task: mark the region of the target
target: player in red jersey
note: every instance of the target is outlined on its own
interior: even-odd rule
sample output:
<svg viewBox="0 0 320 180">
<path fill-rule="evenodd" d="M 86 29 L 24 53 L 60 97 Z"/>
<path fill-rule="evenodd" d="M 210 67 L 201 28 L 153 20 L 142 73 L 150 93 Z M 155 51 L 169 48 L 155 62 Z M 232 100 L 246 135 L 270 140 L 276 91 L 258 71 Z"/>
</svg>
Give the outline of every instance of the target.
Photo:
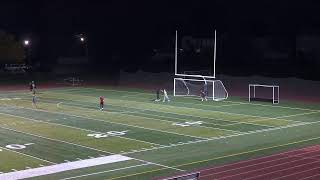
<svg viewBox="0 0 320 180">
<path fill-rule="evenodd" d="M 102 96 L 100 96 L 99 100 L 100 98 L 100 110 L 102 111 L 104 108 L 104 97 Z"/>
</svg>

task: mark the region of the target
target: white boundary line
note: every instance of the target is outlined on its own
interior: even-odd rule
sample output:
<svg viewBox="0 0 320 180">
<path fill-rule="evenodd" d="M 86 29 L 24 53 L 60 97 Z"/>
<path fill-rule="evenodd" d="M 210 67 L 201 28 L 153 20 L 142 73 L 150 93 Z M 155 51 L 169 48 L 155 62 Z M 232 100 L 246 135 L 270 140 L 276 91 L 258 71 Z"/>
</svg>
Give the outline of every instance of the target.
<svg viewBox="0 0 320 180">
<path fill-rule="evenodd" d="M 132 158 L 120 155 L 109 155 L 111 156 L 98 157 L 98 158 L 82 160 L 77 161 L 69 162 L 53 165 L 36 168 L 23 170 L 14 172 L 5 173 L 0 175 L 1 180 L 2 179 L 11 180 L 18 179 L 22 179 L 35 177 L 48 175 L 52 174 L 59 173 L 71 170 L 75 170 L 80 169 L 92 167 L 100 165 L 110 164 L 118 162 L 129 161 L 127 160 L 132 160 Z"/>
<path fill-rule="evenodd" d="M 122 168 L 115 169 L 103 171 L 98 172 L 94 173 L 92 173 L 81 175 L 71 177 L 60 179 L 61 180 L 66 180 L 79 178 L 84 177 L 95 175 L 100 174 L 111 172 L 113 172 L 121 170 L 129 169 L 133 168 L 138 167 L 149 165 L 151 164 L 149 163 L 144 163 L 146 164 L 141 164 L 137 165 L 129 166 Z"/>
<path fill-rule="evenodd" d="M 206 140 L 201 140 L 188 142 L 186 143 L 174 144 L 167 146 L 156 147 L 149 149 L 147 149 L 139 151 L 127 152 L 121 154 L 129 154 L 143 152 L 147 151 L 151 151 L 160 149 L 164 149 L 179 146 L 191 144 L 194 144 L 211 141 L 216 140 L 229 138 L 246 135 L 262 133 L 263 132 L 267 132 L 277 130 L 285 129 L 295 127 L 299 127 L 301 126 L 315 124 L 320 123 L 320 121 L 318 122 L 296 124 L 280 127 L 278 127 L 266 129 L 254 131 L 250 131 L 245 133 L 233 135 L 216 137 L 217 138 L 213 138 Z"/>
<path fill-rule="evenodd" d="M 0 113 L 1 114 L 14 117 L 19 118 L 26 119 L 32 121 L 39 122 L 47 124 L 59 126 L 75 129 L 85 131 L 92 133 L 104 133 L 102 132 L 101 132 L 93 130 L 86 129 L 72 126 L 70 126 L 58 123 L 49 122 L 35 119 L 31 118 L 29 118 L 21 116 L 9 114 L 1 112 Z M 121 136 L 114 136 L 112 137 L 116 137 L 130 140 L 144 143 L 148 144 L 157 145 L 161 146 L 161 144 L 154 143 L 140 140 L 130 138 Z M 0 127 L 1 129 L 1 125 Z"/>
<path fill-rule="evenodd" d="M 20 131 L 9 128 L 0 127 L 0 128 L 9 130 L 23 134 L 26 134 L 32 136 L 38 137 L 44 139 L 52 140 L 53 141 L 62 142 L 68 144 L 75 145 L 73 146 L 78 146 L 84 148 L 93 150 L 99 152 L 107 153 L 108 154 L 115 155 L 115 153 L 106 151 L 104 150 L 97 149 L 95 148 L 82 145 L 69 142 L 55 139 L 50 138 L 38 135 L 33 134 Z M 186 170 L 179 169 L 177 168 L 164 165 L 152 162 L 143 160 L 141 159 L 131 158 L 141 162 L 148 163 L 163 167 L 170 169 L 172 169 L 180 171 L 184 171 Z"/>
<path fill-rule="evenodd" d="M 0 149 L 6 150 L 11 152 L 19 154 L 25 156 L 35 159 L 45 162 L 52 164 L 57 164 L 48 160 L 42 159 L 41 158 L 30 155 L 16 151 L 9 149 L 8 148 L 0 147 Z"/>
<path fill-rule="evenodd" d="M 165 117 L 165 116 L 149 114 L 143 113 L 139 113 L 147 110 L 145 110 L 140 109 L 139 111 L 137 108 L 137 111 L 128 111 L 114 112 L 110 112 L 106 111 L 106 113 L 123 114 L 127 116 L 139 117 L 140 118 L 149 119 L 159 121 L 174 123 L 181 123 L 181 122 L 165 120 L 161 119 L 154 118 L 141 116 L 137 115 L 133 115 L 129 113 L 137 113 L 149 115 L 154 116 L 161 117 Z M 195 125 L 197 126 L 190 126 L 193 127 L 199 127 L 213 129 L 224 131 L 227 131 L 235 133 L 243 133 L 240 131 L 236 131 L 232 130 L 224 129 L 214 127 L 210 127 L 199 125 Z M 90 108 L 82 107 L 81 108 L 92 110 Z M 177 118 L 172 118 L 174 119 L 178 119 L 182 120 L 183 119 Z M 209 123 L 207 124 L 212 124 L 214 123 Z M 73 106 L 71 105 L 66 105 L 69 106 Z M 126 107 L 124 106 L 119 106 L 122 107 Z M 203 121 L 205 123 L 206 123 L 208 122 Z M 214 125 L 216 125 L 215 123 Z"/>
<path fill-rule="evenodd" d="M 8 107 L 13 107 L 27 109 L 35 111 L 39 111 L 51 113 L 56 114 L 60 114 L 75 117 L 90 119 L 92 120 L 104 122 L 108 122 L 112 124 L 116 124 L 125 126 L 138 128 L 161 132 L 169 134 L 174 134 L 182 136 L 190 137 L 198 139 L 209 139 L 209 138 L 193 136 L 191 135 L 182 134 L 174 132 L 172 132 L 161 130 L 149 128 L 133 125 L 126 124 L 112 121 L 109 121 L 105 119 L 98 119 L 88 116 L 82 116 L 71 114 L 66 113 L 58 112 L 49 111 L 41 109 L 32 109 L 20 106 L 15 106 L 11 105 Z"/>
<path fill-rule="evenodd" d="M 269 119 L 278 119 L 276 118 L 270 117 L 266 117 L 260 116 L 250 115 L 235 113 L 224 112 L 220 111 L 212 110 L 209 111 L 209 110 L 194 108 L 188 107 L 174 106 L 167 104 L 165 105 L 167 106 L 158 107 L 158 109 L 162 109 L 167 107 L 168 106 L 178 108 L 185 108 L 186 112 L 188 109 L 192 109 L 201 111 L 214 112 L 222 114 L 228 114 L 241 116 L 258 118 Z M 226 120 L 221 119 L 215 118 L 217 119 L 204 116 L 198 116 L 187 114 L 183 114 L 172 112 L 169 113 L 174 114 L 175 114 L 187 116 L 192 117 L 196 117 L 209 119 L 216 120 L 226 121 L 238 123 L 240 121 Z M 118 99 L 118 101 L 125 101 L 130 102 L 143 103 L 147 104 L 156 105 L 153 103 L 145 102 L 129 100 L 124 100 Z M 247 124 L 248 124 L 260 126 L 267 126 L 265 125 L 261 125 L 248 122 L 242 122 L 240 123 Z M 290 121 L 299 123 L 302 121 L 296 121 L 284 119 L 280 119 L 286 121 Z M 113 104 L 111 105 L 122 107 L 126 107 L 133 108 L 132 106 L 122 106 Z M 83 95 L 76 95 L 79 96 L 87 97 L 91 97 L 93 96 Z M 157 111 L 153 109 L 152 110 L 152 111 L 161 112 L 163 111 Z M 59 93 L 54 92 L 52 93 L 60 94 L 62 93 Z M 142 109 L 140 108 L 134 108 L 136 109 Z M 113 99 L 112 97 L 111 99 Z M 148 110 L 150 110 L 149 108 Z"/>
<path fill-rule="evenodd" d="M 316 111 L 320 111 L 320 109 L 315 109 L 301 108 L 297 108 L 286 106 L 282 106 L 276 105 L 278 106 L 264 104 L 252 103 L 239 102 L 237 101 L 225 100 L 225 102 L 236 103 L 251 105 L 255 105 L 262 106 L 271 107 L 284 108 L 296 110 L 301 110 Z M 90 87 L 82 87 L 83 89 L 87 89 L 102 90 L 107 91 L 124 92 L 128 93 L 145 94 L 153 94 L 151 93 L 143 92 L 139 92 L 129 91 L 118 89 L 120 90 L 112 89 L 106 89 Z M 74 89 L 77 90 L 79 89 Z"/>
</svg>

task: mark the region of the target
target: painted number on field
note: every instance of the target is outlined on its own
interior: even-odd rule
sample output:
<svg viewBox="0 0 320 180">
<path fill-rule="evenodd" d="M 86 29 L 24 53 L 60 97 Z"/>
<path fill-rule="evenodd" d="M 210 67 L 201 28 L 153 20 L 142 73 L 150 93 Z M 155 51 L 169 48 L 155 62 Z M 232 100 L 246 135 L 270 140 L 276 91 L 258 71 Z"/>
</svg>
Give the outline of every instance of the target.
<svg viewBox="0 0 320 180">
<path fill-rule="evenodd" d="M 34 144 L 32 143 L 28 143 L 26 144 L 22 144 L 24 145 L 18 144 L 10 144 L 5 146 L 6 148 L 16 150 L 24 149 L 28 146 Z"/>
<path fill-rule="evenodd" d="M 200 125 L 204 122 L 200 121 L 196 121 L 194 122 L 189 122 L 177 123 L 173 123 L 173 125 L 184 127 L 186 127 L 194 125 Z"/>
<path fill-rule="evenodd" d="M 111 136 L 121 136 L 125 135 L 127 131 L 108 131 L 110 132 L 102 133 L 95 133 L 89 134 L 86 136 L 97 138 L 105 138 Z"/>
</svg>

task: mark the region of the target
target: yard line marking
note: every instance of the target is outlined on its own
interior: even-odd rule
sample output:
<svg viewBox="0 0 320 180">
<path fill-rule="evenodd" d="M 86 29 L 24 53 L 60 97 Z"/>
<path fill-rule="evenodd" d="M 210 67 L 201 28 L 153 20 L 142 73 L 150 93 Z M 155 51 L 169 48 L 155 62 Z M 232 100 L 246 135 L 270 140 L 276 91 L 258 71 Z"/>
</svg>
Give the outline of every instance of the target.
<svg viewBox="0 0 320 180">
<path fill-rule="evenodd" d="M 251 105 L 256 105 L 270 107 L 287 108 L 287 109 L 300 110 L 316 111 L 320 111 L 320 110 L 316 109 L 300 108 L 291 107 L 287 106 L 278 106 L 270 105 L 255 103 L 249 103 L 236 101 L 226 100 L 223 102 L 235 103 Z M 133 93 L 142 94 L 148 94 L 152 95 L 152 93 L 142 92 L 128 91 L 122 90 L 106 89 L 89 87 L 85 87 L 82 89 L 92 89 L 108 91 L 121 92 Z"/>
<path fill-rule="evenodd" d="M 170 112 L 170 114 L 173 114 L 187 116 L 191 117 L 204 118 L 208 119 L 224 121 L 231 122 L 236 122 L 233 124 L 239 123 L 239 121 L 229 120 L 222 119 L 216 118 L 212 118 L 205 116 L 200 116 L 176 113 L 177 112 Z M 276 126 L 264 125 L 256 124 L 248 122 L 240 122 L 244 124 L 245 124 L 261 126 L 268 127 L 274 127 Z M 119 105 L 112 104 L 112 106 L 116 106 L 126 108 L 140 109 L 142 108 L 135 108 L 131 106 L 127 106 Z M 216 112 L 224 114 L 228 112 L 214 111 L 213 109 L 212 112 Z M 155 110 L 155 109 L 148 110 L 158 112 L 164 113 L 166 112 L 164 112 Z M 273 118 L 267 117 L 258 117 L 258 118 L 272 119 Z M 187 108 L 189 107 L 174 106 L 173 107 L 183 108 Z M 251 116 L 252 118 L 252 115 L 249 115 L 239 114 L 237 115 L 246 116 Z M 93 96 L 79 95 L 80 96 L 88 97 L 92 97 Z M 130 101 L 133 102 L 137 102 L 142 103 L 144 102 L 138 101 Z M 202 110 L 204 109 L 193 108 L 193 109 Z M 165 108 L 163 105 L 163 108 L 159 107 L 159 109 L 161 109 Z M 125 100 L 118 100 L 121 101 L 127 101 Z M 61 94 L 63 93 L 59 93 L 57 94 Z M 109 99 L 113 99 L 115 98 L 111 98 Z M 257 119 L 257 117 L 257 116 L 253 116 L 256 117 Z M 300 121 L 295 121 L 298 122 Z M 147 103 L 146 101 L 145 103 Z M 207 111 L 206 109 L 205 111 Z"/>
<path fill-rule="evenodd" d="M 276 117 L 278 118 L 281 119 L 279 118 L 284 118 L 298 116 L 311 114 L 320 113 L 320 112 L 316 111 L 312 112 L 311 112 L 296 114 L 291 115 Z"/>
<path fill-rule="evenodd" d="M 146 166 L 151 164 L 149 163 L 144 163 L 146 164 L 142 164 L 130 166 L 127 167 L 114 169 L 110 170 L 102 171 L 94 173 L 87 174 L 75 176 L 62 179 L 60 180 L 66 180 L 79 178 L 84 177 L 95 175 L 101 174 L 105 173 L 118 171 L 122 170 L 129 169 L 137 167 Z"/>
<path fill-rule="evenodd" d="M 295 173 L 290 174 L 283 176 L 278 177 L 273 180 L 279 179 L 283 179 L 282 178 L 290 176 L 299 174 L 303 173 L 317 169 L 320 169 L 320 167 L 316 167 L 316 168 L 309 169 L 304 171 L 299 171 Z M 312 176 L 320 175 L 320 174 L 316 174 Z M 306 179 L 304 178 L 302 179 L 300 180 L 302 180 Z"/>
<path fill-rule="evenodd" d="M 26 109 L 27 109 L 35 111 L 39 111 L 51 113 L 56 114 L 62 114 L 64 115 L 76 117 L 89 119 L 102 122 L 108 122 L 112 124 L 117 124 L 125 126 L 133 127 L 137 128 L 150 130 L 155 131 L 163 132 L 169 134 L 175 134 L 177 135 L 191 137 L 199 139 L 208 139 L 210 138 L 199 137 L 190 135 L 182 134 L 174 132 L 167 131 L 155 129 L 149 128 L 133 125 L 126 124 L 122 123 L 100 119 L 93 118 L 89 116 L 82 116 L 71 114 L 59 112 L 49 111 L 41 109 L 34 109 L 23 107 L 21 108 Z M 12 107 L 19 107 L 17 106 L 9 106 Z"/>
<path fill-rule="evenodd" d="M 39 122 L 47 124 L 61 126 L 70 128 L 84 131 L 88 132 L 97 133 L 104 133 L 102 132 L 86 129 L 80 128 L 72 126 L 56 123 L 50 122 L 40 120 L 32 119 L 34 118 L 29 118 L 21 116 L 14 115 L 0 112 L 0 114 L 1 114 L 14 117 L 25 119 L 32 121 Z M 112 137 L 117 137 L 121 138 L 135 141 L 140 142 L 141 142 L 154 145 L 160 146 L 161 144 L 154 143 L 140 140 L 129 138 L 121 136 L 114 136 Z"/>
<path fill-rule="evenodd" d="M 29 178 L 46 175 L 63 172 L 71 170 L 73 170 L 85 168 L 92 167 L 100 165 L 109 164 L 131 160 L 132 158 L 120 155 L 109 155 L 111 156 L 106 156 L 93 159 L 81 160 L 80 161 L 68 162 L 54 165 L 42 167 L 31 169 L 23 170 L 16 172 L 5 173 L 0 175 L 0 179 L 22 179 Z"/>
<path fill-rule="evenodd" d="M 27 154 L 12 150 L 7 148 L 1 147 L 0 148 L 0 149 L 5 150 L 19 154 L 25 156 L 33 158 L 39 160 L 52 164 L 56 164 L 57 163 L 51 162 L 51 161 L 40 158 Z"/>
<path fill-rule="evenodd" d="M 248 151 L 241 152 L 223 156 L 213 158 L 204 160 L 196 161 L 189 163 L 187 163 L 175 166 L 176 167 L 180 167 L 189 165 L 196 164 L 209 161 L 221 159 L 231 157 L 242 155 L 246 154 L 253 153 L 265 150 L 277 148 L 291 145 L 301 143 L 320 139 L 320 137 L 314 137 L 316 138 L 311 138 L 299 141 L 296 141 L 288 143 L 278 145 L 262 148 L 257 149 Z"/>
<path fill-rule="evenodd" d="M 312 122 L 306 123 L 294 124 L 286 126 L 272 128 L 260 130 L 254 131 L 245 132 L 241 134 L 230 135 L 228 136 L 223 136 L 212 138 L 205 140 L 201 140 L 183 143 L 181 144 L 177 144 L 162 146 L 154 148 L 152 148 L 145 150 L 141 150 L 134 153 L 157 150 L 160 149 L 164 149 L 179 146 L 191 144 L 195 144 L 205 142 L 222 139 L 224 139 L 241 136 L 246 135 L 255 134 L 277 130 L 285 129 L 293 127 L 297 127 L 301 126 L 314 124 L 319 123 L 320 123 L 320 121 L 318 122 Z M 120 153 L 125 155 L 128 154 L 134 154 L 131 152 L 127 152 L 123 153 Z M 320 138 L 319 136 L 318 140 Z"/>
<path fill-rule="evenodd" d="M 9 130 L 17 132 L 24 134 L 27 134 L 31 136 L 39 137 L 45 139 L 51 140 L 54 141 L 61 142 L 77 146 L 93 150 L 100 152 L 102 152 L 110 154 L 114 154 L 116 153 L 105 151 L 106 150 L 102 150 L 91 147 L 78 144 L 65 141 L 54 139 L 38 135 L 33 134 L 20 131 L 13 129 L 1 127 L 0 128 Z M 159 166 L 168 168 L 180 171 L 184 171 L 184 170 L 173 167 L 168 166 L 152 162 L 143 160 L 141 159 L 131 158 L 136 160 L 139 161 L 149 163 Z M 105 156 L 103 155 L 101 154 L 101 156 Z"/>
<path fill-rule="evenodd" d="M 130 107 L 133 109 L 138 109 L 135 111 L 125 111 L 115 112 L 103 111 L 106 113 L 122 114 L 126 114 L 132 116 L 147 118 L 153 119 L 161 121 L 170 122 L 175 122 L 177 121 L 172 121 L 155 118 L 146 117 L 137 115 L 133 115 L 130 113 L 137 113 L 141 114 L 150 115 L 158 117 L 166 117 L 164 116 L 154 114 L 142 113 L 145 111 L 153 111 L 153 110 L 142 109 L 138 108 Z M 199 125 L 199 127 L 209 128 L 216 129 L 233 132 L 237 133 L 241 133 L 243 131 L 237 131 L 233 130 L 225 129 L 214 127 L 210 127 Z M 210 124 L 222 126 L 222 125 L 217 124 L 206 121 L 202 121 L 208 124 Z M 71 104 L 67 104 L 67 106 L 79 105 L 81 104 L 73 103 Z M 169 117 L 172 119 L 177 119 L 182 120 L 184 119 L 173 117 Z M 123 106 L 113 105 L 111 106 L 124 107 L 129 107 L 127 106 Z M 90 108 L 84 107 L 80 107 L 86 109 L 92 109 Z M 173 113 L 168 113 L 171 114 L 176 114 L 181 115 L 183 114 Z M 265 126 L 267 127 L 275 127 L 273 126 Z M 221 119 L 213 119 L 215 120 L 219 120 Z M 258 125 L 260 126 L 264 126 L 265 125 Z M 156 112 L 161 112 L 159 111 L 154 111 Z M 226 120 L 221 120 L 223 121 L 228 121 Z M 93 116 L 95 116 L 94 114 Z M 187 114 L 186 116 L 188 116 Z"/>
</svg>

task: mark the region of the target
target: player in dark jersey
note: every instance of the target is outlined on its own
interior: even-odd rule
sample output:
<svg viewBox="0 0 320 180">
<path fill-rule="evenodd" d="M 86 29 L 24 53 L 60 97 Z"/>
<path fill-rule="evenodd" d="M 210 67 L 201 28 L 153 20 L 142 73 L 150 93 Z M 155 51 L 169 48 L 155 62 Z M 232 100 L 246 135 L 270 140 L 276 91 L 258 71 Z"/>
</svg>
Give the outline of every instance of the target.
<svg viewBox="0 0 320 180">
<path fill-rule="evenodd" d="M 207 101 L 207 99 L 205 91 L 201 89 L 200 92 L 201 101 L 205 101 L 203 100 Z"/>
<path fill-rule="evenodd" d="M 160 90 L 159 88 L 156 92 L 156 97 L 155 101 L 158 101 L 156 102 L 160 101 Z"/>
<path fill-rule="evenodd" d="M 102 111 L 104 108 L 104 97 L 102 96 L 100 96 L 99 100 L 100 98 L 100 110 Z"/>
</svg>

